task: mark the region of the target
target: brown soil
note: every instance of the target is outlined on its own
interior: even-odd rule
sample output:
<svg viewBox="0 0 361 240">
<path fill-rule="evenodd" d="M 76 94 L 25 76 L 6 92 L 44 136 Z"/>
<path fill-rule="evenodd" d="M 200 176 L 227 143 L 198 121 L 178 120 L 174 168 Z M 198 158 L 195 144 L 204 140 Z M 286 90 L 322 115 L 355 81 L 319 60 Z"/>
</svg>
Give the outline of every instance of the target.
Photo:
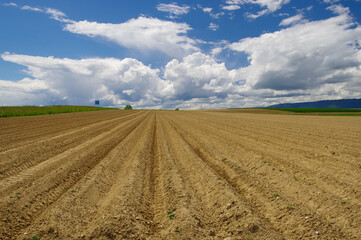
<svg viewBox="0 0 361 240">
<path fill-rule="evenodd" d="M 361 239 L 361 117 L 303 116 L 237 112 L 205 111 L 101 111 L 97 112 L 0 119 L 0 239 L 62 239 Z"/>
</svg>

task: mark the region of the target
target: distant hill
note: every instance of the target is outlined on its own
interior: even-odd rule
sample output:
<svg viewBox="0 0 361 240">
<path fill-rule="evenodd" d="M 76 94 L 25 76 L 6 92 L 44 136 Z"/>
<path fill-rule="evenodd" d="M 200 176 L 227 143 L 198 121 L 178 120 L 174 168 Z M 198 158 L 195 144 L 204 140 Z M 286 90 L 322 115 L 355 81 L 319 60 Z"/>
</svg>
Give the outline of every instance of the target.
<svg viewBox="0 0 361 240">
<path fill-rule="evenodd" d="M 290 103 L 278 104 L 269 106 L 266 108 L 361 108 L 361 99 L 343 99 L 339 100 L 327 100 L 312 102 L 308 102 Z"/>
</svg>

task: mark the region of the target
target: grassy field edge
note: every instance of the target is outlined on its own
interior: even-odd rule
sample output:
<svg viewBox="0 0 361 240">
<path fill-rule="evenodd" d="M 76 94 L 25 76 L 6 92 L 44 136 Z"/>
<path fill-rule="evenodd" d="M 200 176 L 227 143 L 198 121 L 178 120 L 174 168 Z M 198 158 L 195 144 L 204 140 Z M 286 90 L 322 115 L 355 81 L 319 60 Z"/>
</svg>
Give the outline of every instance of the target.
<svg viewBox="0 0 361 240">
<path fill-rule="evenodd" d="M 332 108 L 263 108 L 261 109 L 273 110 L 277 110 L 293 112 L 300 113 L 344 113 L 356 112 L 360 112 L 361 114 L 361 109 L 350 109 Z"/>
<path fill-rule="evenodd" d="M 56 114 L 64 113 L 81 112 L 95 111 L 108 110 L 118 110 L 115 108 L 105 108 L 101 107 L 83 106 L 77 106 L 59 105 L 56 105 L 52 106 L 40 106 L 42 107 L 36 106 L 12 106 L 0 107 L 0 118 L 12 117 L 31 116 L 41 115 Z"/>
</svg>

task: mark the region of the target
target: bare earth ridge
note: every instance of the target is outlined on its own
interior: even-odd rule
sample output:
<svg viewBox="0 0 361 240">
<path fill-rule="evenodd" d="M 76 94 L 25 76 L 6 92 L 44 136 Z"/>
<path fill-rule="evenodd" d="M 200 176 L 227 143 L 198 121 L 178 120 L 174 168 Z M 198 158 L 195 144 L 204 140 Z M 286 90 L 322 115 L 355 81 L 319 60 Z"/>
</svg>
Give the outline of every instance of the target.
<svg viewBox="0 0 361 240">
<path fill-rule="evenodd" d="M 218 111 L 106 111 L 0 119 L 0 239 L 216 239 L 361 239 L 361 117 L 319 116 L 302 116 L 233 110 Z"/>
</svg>

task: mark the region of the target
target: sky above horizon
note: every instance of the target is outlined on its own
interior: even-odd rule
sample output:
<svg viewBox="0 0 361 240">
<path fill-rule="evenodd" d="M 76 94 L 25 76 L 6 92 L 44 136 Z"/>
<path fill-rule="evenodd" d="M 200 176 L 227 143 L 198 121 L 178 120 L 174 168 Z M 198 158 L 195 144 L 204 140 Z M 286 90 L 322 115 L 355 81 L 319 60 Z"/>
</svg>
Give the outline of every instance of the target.
<svg viewBox="0 0 361 240">
<path fill-rule="evenodd" d="M 101 106 L 123 107 L 129 103 L 135 108 L 168 109 L 200 109 L 268 106 L 272 104 L 335 99 L 361 98 L 361 0 L 220 0 L 216 1 L 192 0 L 173 1 L 151 0 L 85 0 L 74 1 L 68 0 L 15 0 L 11 1 L 0 1 L 0 106 L 35 105 L 94 105 L 94 100 L 100 100 Z"/>
</svg>

